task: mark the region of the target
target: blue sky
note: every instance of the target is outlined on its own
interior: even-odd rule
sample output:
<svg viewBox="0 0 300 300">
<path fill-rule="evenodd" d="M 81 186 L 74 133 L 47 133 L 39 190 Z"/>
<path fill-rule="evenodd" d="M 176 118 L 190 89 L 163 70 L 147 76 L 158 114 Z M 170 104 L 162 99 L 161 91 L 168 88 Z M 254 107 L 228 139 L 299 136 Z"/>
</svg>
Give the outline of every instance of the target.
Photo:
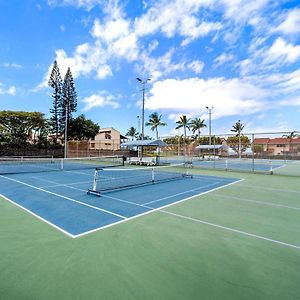
<svg viewBox="0 0 300 300">
<path fill-rule="evenodd" d="M 175 124 L 180 115 L 185 114 L 190 118 L 201 117 L 208 121 L 206 106 L 214 107 L 212 115 L 212 133 L 227 133 L 240 118 L 247 132 L 291 131 L 300 129 L 300 5 L 298 1 L 238 0 L 175 0 L 171 1 L 157 0 L 151 1 L 129 0 L 125 1 L 91 0 L 0 0 L 0 110 L 17 110 L 40 111 L 48 115 L 52 103 L 51 90 L 47 84 L 53 61 L 57 60 L 63 77 L 69 66 L 74 76 L 78 98 L 78 114 L 83 113 L 102 127 L 114 127 L 125 134 L 130 126 L 138 127 L 137 115 L 141 115 L 141 87 L 135 77 L 152 78 L 147 86 L 145 106 L 145 120 L 153 112 L 161 113 L 168 126 L 160 129 L 160 137 L 176 133 Z M 147 127 L 144 133 L 155 136 Z M 204 129 L 202 134 L 207 134 L 209 129 Z"/>
</svg>

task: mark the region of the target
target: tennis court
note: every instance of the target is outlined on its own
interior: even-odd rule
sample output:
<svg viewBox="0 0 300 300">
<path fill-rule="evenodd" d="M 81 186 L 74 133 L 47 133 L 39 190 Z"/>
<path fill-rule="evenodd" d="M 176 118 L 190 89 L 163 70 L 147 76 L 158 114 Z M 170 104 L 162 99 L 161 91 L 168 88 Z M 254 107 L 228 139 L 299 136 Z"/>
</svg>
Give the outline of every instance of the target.
<svg viewBox="0 0 300 300">
<path fill-rule="evenodd" d="M 186 200 L 206 192 L 237 182 L 239 179 L 210 176 L 191 176 L 184 174 L 187 170 L 184 165 L 168 166 L 153 168 L 130 168 L 102 167 L 98 186 L 103 192 L 97 197 L 86 192 L 91 189 L 93 184 L 95 159 L 86 161 L 73 159 L 71 164 L 69 160 L 55 161 L 28 160 L 27 162 L 2 164 L 2 174 L 0 178 L 1 193 L 4 198 L 49 224 L 72 237 L 78 237 L 88 233 L 114 225 L 151 212 L 163 207 Z M 153 182 L 154 174 L 159 178 Z M 103 167 L 103 160 L 97 163 Z M 18 175 L 18 166 L 21 170 Z"/>
<path fill-rule="evenodd" d="M 46 172 L 42 171 L 2 174 L 0 178 L 0 235 L 1 294 L 4 299 L 204 299 L 299 299 L 300 295 L 300 227 L 299 178 L 295 176 L 280 176 L 201 169 L 196 167 L 188 169 L 186 174 L 193 176 L 169 177 L 159 183 L 130 186 L 131 171 L 115 162 L 113 166 L 107 162 L 99 179 L 97 189 L 101 190 L 100 197 L 87 194 L 87 190 L 93 188 L 94 169 L 85 167 Z M 110 189 L 107 182 L 118 182 L 114 187 L 120 187 L 120 178 L 126 178 L 126 188 Z M 184 174 L 178 165 L 161 172 Z"/>
<path fill-rule="evenodd" d="M 251 172 L 264 173 L 276 172 L 277 173 L 279 169 L 285 169 L 292 164 L 297 162 L 292 161 L 276 160 L 267 159 L 235 158 L 214 158 L 212 155 L 211 159 L 204 159 L 198 156 L 190 156 L 182 157 L 169 157 L 160 159 L 162 162 L 173 163 L 184 160 L 192 163 L 193 167 L 207 169 L 211 169 L 231 171 Z"/>
</svg>

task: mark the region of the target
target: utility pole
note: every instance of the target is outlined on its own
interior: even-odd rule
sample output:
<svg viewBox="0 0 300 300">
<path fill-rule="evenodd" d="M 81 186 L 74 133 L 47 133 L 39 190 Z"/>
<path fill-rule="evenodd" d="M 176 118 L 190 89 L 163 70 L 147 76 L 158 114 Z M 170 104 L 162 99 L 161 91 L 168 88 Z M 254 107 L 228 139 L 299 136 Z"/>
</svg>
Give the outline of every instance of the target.
<svg viewBox="0 0 300 300">
<path fill-rule="evenodd" d="M 215 107 L 210 107 L 206 106 L 207 111 L 208 109 L 209 117 L 209 145 L 211 145 L 211 117 L 212 111 L 214 108 Z"/>
<path fill-rule="evenodd" d="M 138 130 L 138 139 L 140 139 L 140 133 L 141 135 L 140 130 L 140 117 L 138 114 L 137 118 L 137 122 L 138 128 L 137 126 Z"/>
<path fill-rule="evenodd" d="M 144 118 L 145 102 L 145 84 L 152 79 L 149 78 L 145 80 L 139 79 L 141 78 L 136 78 L 142 85 L 142 121 L 141 119 L 142 123 L 142 126 L 141 139 L 144 140 Z"/>
</svg>

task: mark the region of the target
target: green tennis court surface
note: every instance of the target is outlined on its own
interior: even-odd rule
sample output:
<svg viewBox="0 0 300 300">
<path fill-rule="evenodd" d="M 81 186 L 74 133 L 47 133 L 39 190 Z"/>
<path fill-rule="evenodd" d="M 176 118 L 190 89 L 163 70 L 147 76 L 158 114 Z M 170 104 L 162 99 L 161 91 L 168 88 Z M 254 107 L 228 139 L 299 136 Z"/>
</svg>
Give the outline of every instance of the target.
<svg viewBox="0 0 300 300">
<path fill-rule="evenodd" d="M 67 236 L 4 199 L 0 199 L 0 283 L 1 299 L 300 299 L 300 191 L 299 178 L 295 177 L 232 173 L 200 170 L 196 168 L 190 171 L 196 175 L 243 178 L 243 181 L 192 198 L 174 205 L 162 208 L 138 218 L 74 239 Z M 132 189 L 125 192 L 136 202 L 144 198 L 143 192 L 135 194 Z M 150 190 L 142 189 L 149 198 Z M 167 188 L 161 183 L 161 189 Z"/>
</svg>

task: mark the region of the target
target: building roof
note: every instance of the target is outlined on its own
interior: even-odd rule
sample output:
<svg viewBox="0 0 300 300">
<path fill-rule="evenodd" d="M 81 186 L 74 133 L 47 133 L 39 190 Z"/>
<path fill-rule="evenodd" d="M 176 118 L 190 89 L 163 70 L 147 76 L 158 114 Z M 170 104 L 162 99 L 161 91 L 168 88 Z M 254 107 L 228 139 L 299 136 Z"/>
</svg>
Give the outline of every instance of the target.
<svg viewBox="0 0 300 300">
<path fill-rule="evenodd" d="M 207 149 L 219 149 L 224 148 L 224 145 L 199 145 L 195 148 L 198 149 L 202 150 Z"/>
<path fill-rule="evenodd" d="M 137 140 L 133 141 L 129 141 L 121 144 L 121 147 L 135 147 L 150 146 L 163 147 L 167 146 L 167 144 L 161 140 Z"/>
<path fill-rule="evenodd" d="M 279 144 L 300 144 L 300 138 L 295 138 L 291 139 L 291 140 L 286 137 L 279 137 L 275 138 L 271 138 L 273 139 L 267 138 L 255 138 L 253 142 L 253 144 L 272 144 L 270 145 Z"/>
<path fill-rule="evenodd" d="M 291 140 L 285 137 L 282 137 L 278 138 L 270 139 L 269 145 L 270 144 L 281 144 L 300 143 L 300 138 L 296 138 L 292 139 Z"/>
<path fill-rule="evenodd" d="M 268 143 L 270 139 L 268 138 L 255 138 L 253 142 L 253 144 L 267 144 Z"/>
</svg>

